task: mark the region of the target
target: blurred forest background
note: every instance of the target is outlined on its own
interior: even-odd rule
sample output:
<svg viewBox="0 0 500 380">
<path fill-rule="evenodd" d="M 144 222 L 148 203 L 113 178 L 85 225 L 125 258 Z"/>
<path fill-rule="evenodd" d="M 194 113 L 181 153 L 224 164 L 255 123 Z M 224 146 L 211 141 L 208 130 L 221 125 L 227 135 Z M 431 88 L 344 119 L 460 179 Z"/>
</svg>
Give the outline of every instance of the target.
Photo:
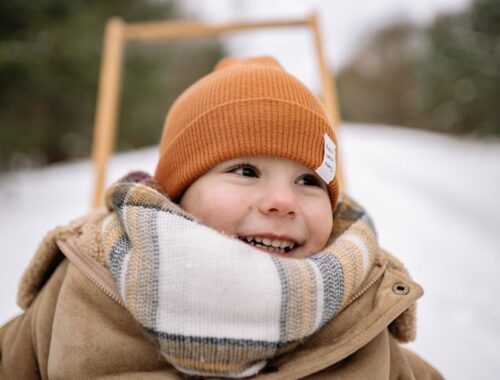
<svg viewBox="0 0 500 380">
<path fill-rule="evenodd" d="M 181 16 L 173 1 L 154 2 L 141 0 L 17 0 L 0 2 L 0 170 L 15 169 L 89 156 L 90 151 L 105 22 L 111 16 L 119 16 L 130 22 L 137 21 L 175 19 Z M 175 97 L 198 78 L 211 71 L 216 63 L 224 54 L 223 45 L 213 39 L 180 40 L 172 43 L 146 44 L 128 43 L 125 54 L 117 145 L 117 150 L 125 150 L 158 143 L 165 115 Z"/>
<path fill-rule="evenodd" d="M 460 12 L 439 15 L 430 26 L 425 27 L 406 22 L 402 22 L 387 26 L 376 34 L 362 47 L 352 62 L 341 70 L 338 77 L 339 93 L 343 119 L 353 121 L 372 123 L 380 123 L 420 128 L 442 132 L 480 136 L 500 136 L 500 0 L 473 0 L 468 8 Z"/>
<path fill-rule="evenodd" d="M 129 21 L 183 18 L 175 1 L 119 0 L 18 0 L 0 3 L 0 170 L 9 170 L 89 156 L 105 21 L 111 16 L 118 15 Z M 462 11 L 438 16 L 430 25 L 424 26 L 402 21 L 386 26 L 364 43 L 350 62 L 338 70 L 337 83 L 343 120 L 370 123 L 381 123 L 479 137 L 500 136 L 500 0 L 471 0 L 470 6 Z M 198 78 L 212 69 L 217 60 L 225 54 L 223 42 L 210 38 L 155 45 L 127 45 L 117 150 L 125 150 L 158 143 L 164 117 L 171 103 L 179 93 Z"/>
</svg>

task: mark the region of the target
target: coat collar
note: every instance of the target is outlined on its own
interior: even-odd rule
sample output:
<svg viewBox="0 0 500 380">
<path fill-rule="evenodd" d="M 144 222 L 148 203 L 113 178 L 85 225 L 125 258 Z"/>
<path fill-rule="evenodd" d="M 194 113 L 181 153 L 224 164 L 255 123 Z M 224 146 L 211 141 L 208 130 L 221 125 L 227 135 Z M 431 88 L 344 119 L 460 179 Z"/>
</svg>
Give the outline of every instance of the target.
<svg viewBox="0 0 500 380">
<path fill-rule="evenodd" d="M 280 370 L 264 376 L 265 379 L 279 379 L 302 378 L 319 371 L 341 361 L 348 356 L 367 344 L 388 327 L 392 335 L 400 342 L 407 342 L 414 339 L 416 327 L 415 302 L 423 293 L 422 288 L 410 278 L 402 266 L 393 258 L 383 251 L 383 256 L 377 263 L 365 283 L 364 289 L 358 295 L 341 313 L 328 324 L 305 342 L 292 353 L 276 359 L 273 364 Z"/>
</svg>

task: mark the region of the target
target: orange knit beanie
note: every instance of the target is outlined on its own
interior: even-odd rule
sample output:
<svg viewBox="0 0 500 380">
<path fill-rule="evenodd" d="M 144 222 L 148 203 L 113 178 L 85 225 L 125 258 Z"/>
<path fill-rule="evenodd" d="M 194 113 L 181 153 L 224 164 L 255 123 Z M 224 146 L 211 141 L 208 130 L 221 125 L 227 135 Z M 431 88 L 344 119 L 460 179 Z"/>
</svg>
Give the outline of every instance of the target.
<svg viewBox="0 0 500 380">
<path fill-rule="evenodd" d="M 160 144 L 160 156 L 155 175 L 171 199 L 177 200 L 195 180 L 213 167 L 224 161 L 245 156 L 275 156 L 292 160 L 316 171 L 327 182 L 332 208 L 336 205 L 338 197 L 338 181 L 335 175 L 336 161 L 336 138 L 330 121 L 322 104 L 302 83 L 286 72 L 276 60 L 270 57 L 258 57 L 249 59 L 225 58 L 218 63 L 213 72 L 194 83 L 173 104 L 167 116 Z"/>
</svg>

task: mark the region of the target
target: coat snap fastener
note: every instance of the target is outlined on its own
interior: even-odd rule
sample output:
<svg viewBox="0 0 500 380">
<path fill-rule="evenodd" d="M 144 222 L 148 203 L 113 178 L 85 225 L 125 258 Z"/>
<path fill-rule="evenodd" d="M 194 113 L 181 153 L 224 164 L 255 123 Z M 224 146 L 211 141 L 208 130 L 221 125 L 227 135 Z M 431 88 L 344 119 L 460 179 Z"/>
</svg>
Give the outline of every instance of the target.
<svg viewBox="0 0 500 380">
<path fill-rule="evenodd" d="M 392 289 L 395 294 L 400 295 L 404 295 L 408 294 L 410 289 L 408 288 L 410 287 L 405 284 L 401 283 L 397 283 L 393 285 Z"/>
</svg>

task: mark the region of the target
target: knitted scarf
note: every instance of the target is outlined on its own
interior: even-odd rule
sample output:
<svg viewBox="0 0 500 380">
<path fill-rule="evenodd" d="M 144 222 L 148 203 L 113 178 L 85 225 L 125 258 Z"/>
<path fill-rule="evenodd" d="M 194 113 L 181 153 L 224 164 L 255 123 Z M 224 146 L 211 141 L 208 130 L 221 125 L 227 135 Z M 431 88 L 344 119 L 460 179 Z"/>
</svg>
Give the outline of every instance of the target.
<svg viewBox="0 0 500 380">
<path fill-rule="evenodd" d="M 109 269 L 127 309 L 155 340 L 166 360 L 183 373 L 194 375 L 238 378 L 254 375 L 264 367 L 268 359 L 292 349 L 327 323 L 347 305 L 360 286 L 372 266 L 378 250 L 375 232 L 369 217 L 357 204 L 345 197 L 340 200 L 334 215 L 334 227 L 326 248 L 321 252 L 304 259 L 278 257 L 258 250 L 234 237 L 227 236 L 198 222 L 167 198 L 153 178 L 144 173 L 134 172 L 111 186 L 106 195 L 106 205 L 112 212 L 102 223 L 101 229 L 103 245 Z"/>
</svg>

